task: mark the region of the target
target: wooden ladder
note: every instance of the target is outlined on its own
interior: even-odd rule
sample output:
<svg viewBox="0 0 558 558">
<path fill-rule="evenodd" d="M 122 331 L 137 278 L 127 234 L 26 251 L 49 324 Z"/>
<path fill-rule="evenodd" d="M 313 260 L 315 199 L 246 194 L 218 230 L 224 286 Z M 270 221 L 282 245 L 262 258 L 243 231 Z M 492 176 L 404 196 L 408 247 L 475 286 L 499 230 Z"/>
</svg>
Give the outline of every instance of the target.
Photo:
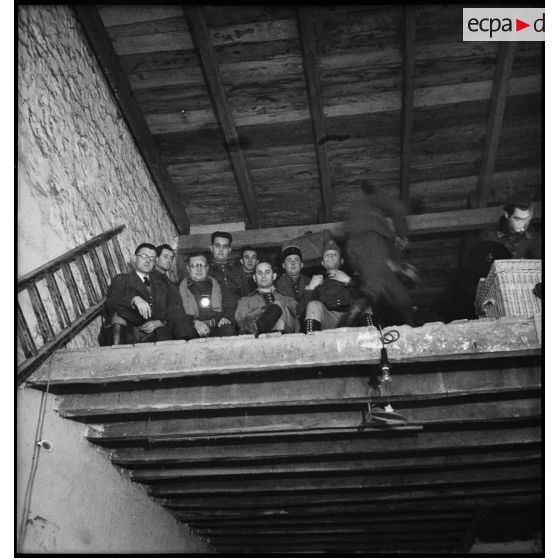
<svg viewBox="0 0 558 558">
<path fill-rule="evenodd" d="M 17 365 L 17 384 L 21 384 L 53 351 L 69 341 L 100 314 L 106 298 L 106 294 L 111 280 L 118 273 L 127 273 L 127 267 L 117 237 L 124 229 L 125 224 L 102 233 L 70 251 L 18 279 L 17 322 L 18 340 L 25 360 Z M 113 255 L 108 243 L 112 243 Z M 93 270 L 94 281 L 89 269 Z M 113 254 L 116 260 L 117 271 Z"/>
</svg>

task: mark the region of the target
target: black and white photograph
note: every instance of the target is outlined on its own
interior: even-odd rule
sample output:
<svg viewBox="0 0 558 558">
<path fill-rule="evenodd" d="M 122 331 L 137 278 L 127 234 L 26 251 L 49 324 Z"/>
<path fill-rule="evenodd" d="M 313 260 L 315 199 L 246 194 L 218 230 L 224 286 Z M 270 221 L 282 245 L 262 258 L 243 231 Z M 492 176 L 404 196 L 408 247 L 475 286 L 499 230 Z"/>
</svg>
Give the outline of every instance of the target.
<svg viewBox="0 0 558 558">
<path fill-rule="evenodd" d="M 544 462 L 546 446 L 543 364 L 545 150 L 545 4 L 204 4 L 17 4 L 14 8 L 16 281 L 14 343 L 15 495 L 13 548 L 17 554 L 301 554 L 541 554 L 546 551 Z"/>
</svg>

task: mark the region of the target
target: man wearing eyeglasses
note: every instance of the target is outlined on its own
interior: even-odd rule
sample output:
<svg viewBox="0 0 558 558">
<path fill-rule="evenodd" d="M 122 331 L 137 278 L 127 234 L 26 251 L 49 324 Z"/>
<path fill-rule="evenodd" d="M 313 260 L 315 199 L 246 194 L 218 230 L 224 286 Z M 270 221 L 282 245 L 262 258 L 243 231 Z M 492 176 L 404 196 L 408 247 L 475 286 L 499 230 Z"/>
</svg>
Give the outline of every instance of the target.
<svg viewBox="0 0 558 558">
<path fill-rule="evenodd" d="M 119 274 L 113 278 L 107 294 L 106 308 L 113 328 L 114 344 L 127 343 L 137 343 L 168 340 L 175 338 L 193 338 L 192 320 L 185 315 L 179 299 L 168 284 L 153 273 L 157 253 L 154 244 L 142 243 L 136 248 L 133 264 L 134 270 L 126 274 Z"/>
<path fill-rule="evenodd" d="M 236 334 L 235 328 L 229 320 L 224 315 L 222 300 L 222 293 L 218 280 L 208 275 L 209 268 L 206 255 L 202 253 L 188 255 L 187 262 L 187 270 L 188 276 L 179 284 L 179 291 L 185 313 L 193 318 L 193 326 L 198 337 L 216 337 L 231 336 Z"/>
</svg>

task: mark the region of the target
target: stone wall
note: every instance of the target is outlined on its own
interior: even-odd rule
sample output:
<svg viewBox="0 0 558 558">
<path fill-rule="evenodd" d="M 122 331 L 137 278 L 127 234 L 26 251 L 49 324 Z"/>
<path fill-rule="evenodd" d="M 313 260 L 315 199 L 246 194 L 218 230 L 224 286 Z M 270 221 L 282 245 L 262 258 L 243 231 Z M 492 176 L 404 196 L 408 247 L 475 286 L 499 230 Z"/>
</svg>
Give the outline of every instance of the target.
<svg viewBox="0 0 558 558">
<path fill-rule="evenodd" d="M 126 224 L 126 229 L 120 236 L 120 243 L 127 262 L 139 242 L 172 243 L 177 232 L 130 133 L 71 7 L 64 5 L 18 6 L 18 276 L 26 273 L 112 227 Z M 67 346 L 73 347 L 92 346 L 97 344 L 99 318 Z"/>
<path fill-rule="evenodd" d="M 17 526 L 19 531 L 24 510 L 28 525 L 21 537 L 21 550 L 25 553 L 129 553 L 134 554 L 195 553 L 212 552 L 205 542 L 181 524 L 165 509 L 149 497 L 143 487 L 133 483 L 110 462 L 102 449 L 89 443 L 84 436 L 87 427 L 83 424 L 59 417 L 56 413 L 56 397 L 50 394 L 46 396 L 44 421 L 40 421 L 42 392 L 21 387 L 18 391 L 17 484 Z M 42 424 L 39 438 L 50 442 L 50 449 L 37 448 L 34 457 L 35 439 L 38 424 Z M 28 487 L 30 498 L 26 499 Z"/>
</svg>

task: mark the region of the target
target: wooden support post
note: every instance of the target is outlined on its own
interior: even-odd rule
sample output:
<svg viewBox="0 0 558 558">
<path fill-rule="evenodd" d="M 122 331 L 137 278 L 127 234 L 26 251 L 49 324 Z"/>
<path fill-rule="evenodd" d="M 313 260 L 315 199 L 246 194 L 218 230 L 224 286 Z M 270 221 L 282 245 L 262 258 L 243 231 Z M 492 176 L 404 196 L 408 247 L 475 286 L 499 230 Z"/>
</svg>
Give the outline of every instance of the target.
<svg viewBox="0 0 558 558">
<path fill-rule="evenodd" d="M 492 91 L 491 104 L 482 155 L 476 199 L 472 203 L 477 207 L 486 207 L 492 183 L 496 158 L 510 81 L 513 61 L 517 43 L 513 42 L 500 42 L 496 66 L 496 71 Z"/>
<path fill-rule="evenodd" d="M 319 222 L 330 221 L 333 216 L 332 206 L 333 200 L 330 171 L 327 149 L 327 132 L 322 103 L 315 39 L 311 13 L 311 8 L 307 6 L 298 6 L 299 31 L 302 48 L 305 76 L 307 85 L 309 105 L 313 127 L 315 151 L 316 151 L 322 206 L 322 211 L 319 215 Z"/>
<path fill-rule="evenodd" d="M 404 5 L 404 38 L 403 61 L 402 90 L 401 141 L 400 164 L 400 198 L 407 205 L 410 200 L 410 176 L 411 142 L 413 123 L 413 105 L 414 71 L 415 31 L 415 7 L 412 5 Z"/>
<path fill-rule="evenodd" d="M 200 64 L 206 79 L 207 86 L 215 108 L 217 117 L 222 129 L 240 196 L 244 206 L 249 228 L 261 228 L 261 220 L 251 177 L 240 144 L 234 121 L 221 79 L 218 64 L 203 11 L 203 6 L 186 6 L 184 12 L 189 26 L 192 39 L 200 58 Z"/>
</svg>

